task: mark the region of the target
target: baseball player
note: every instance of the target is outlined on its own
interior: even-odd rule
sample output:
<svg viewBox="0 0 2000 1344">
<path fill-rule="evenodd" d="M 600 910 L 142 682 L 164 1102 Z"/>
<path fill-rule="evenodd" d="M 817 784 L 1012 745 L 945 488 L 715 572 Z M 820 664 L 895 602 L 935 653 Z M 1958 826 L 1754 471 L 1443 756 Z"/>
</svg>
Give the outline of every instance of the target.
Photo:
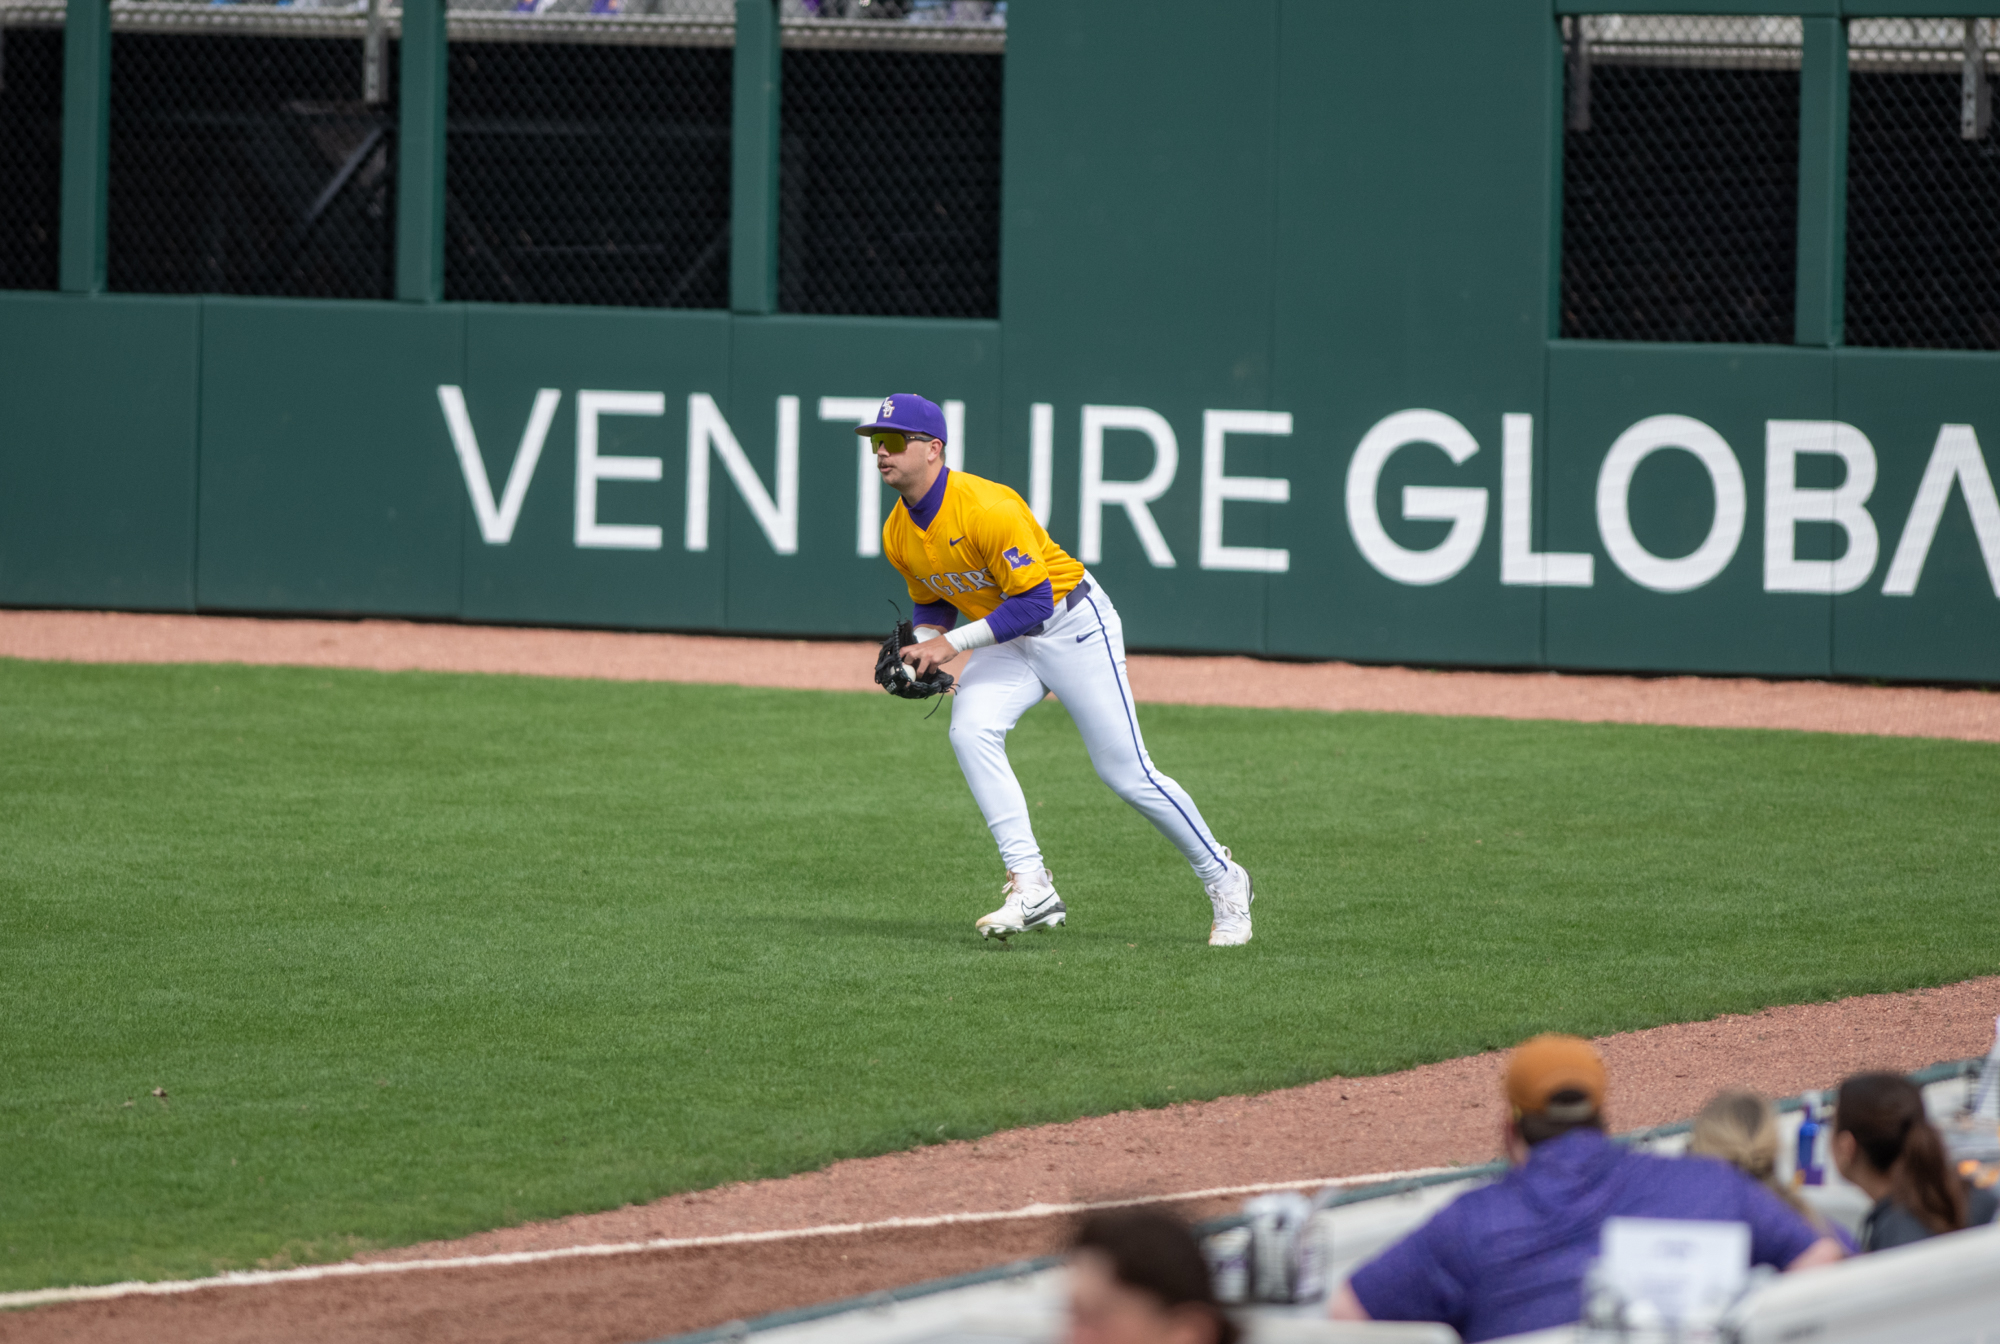
<svg viewBox="0 0 2000 1344">
<path fill-rule="evenodd" d="M 965 654 L 950 724 L 951 745 L 1008 870 L 1003 906 L 975 922 L 983 938 L 1064 924 L 1067 916 L 1032 830 L 1027 803 L 1005 753 L 1005 737 L 1025 712 L 1053 691 L 1076 723 L 1100 778 L 1158 828 L 1180 850 L 1204 885 L 1213 907 L 1210 946 L 1234 946 L 1250 942 L 1252 886 L 1248 873 L 1214 837 L 1187 792 L 1154 766 L 1144 746 L 1127 681 L 1121 619 L 1099 583 L 1053 541 L 1014 489 L 943 465 L 947 425 L 940 407 L 921 397 L 900 393 L 883 399 L 876 419 L 857 430 L 869 438 L 881 478 L 902 496 L 883 526 L 883 553 L 908 582 L 916 641 L 899 651 L 912 676 L 950 683 L 938 669 Z"/>
</svg>

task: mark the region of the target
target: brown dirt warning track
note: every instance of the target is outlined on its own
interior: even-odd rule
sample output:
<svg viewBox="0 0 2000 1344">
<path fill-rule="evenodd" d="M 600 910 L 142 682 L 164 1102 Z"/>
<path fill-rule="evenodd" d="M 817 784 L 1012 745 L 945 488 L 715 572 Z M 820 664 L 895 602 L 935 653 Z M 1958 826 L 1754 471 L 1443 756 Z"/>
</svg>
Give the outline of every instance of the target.
<svg viewBox="0 0 2000 1344">
<path fill-rule="evenodd" d="M 746 684 L 787 689 L 872 691 L 873 642 L 820 642 L 431 624 L 377 620 L 341 621 L 49 611 L 0 611 L 0 657 L 79 662 L 209 662 L 525 674 L 566 677 Z M 1260 708 L 1373 711 L 1733 728 L 1772 728 L 2000 742 L 2000 692 L 1726 678 L 1429 671 L 1338 663 L 1278 663 L 1243 657 L 1134 656 L 1128 661 L 1135 694 L 1141 701 Z"/>
<path fill-rule="evenodd" d="M 835 1165 L 818 1172 L 671 1197 L 653 1203 L 358 1257 L 361 1264 L 524 1254 L 540 1258 L 71 1302 L 0 1312 L 0 1344 L 9 1341 L 575 1341 L 637 1341 L 1045 1253 L 1060 1247 L 1071 1221 L 1061 1213 L 956 1222 L 965 1216 L 1201 1191 L 1481 1162 L 1498 1154 L 1497 1053 L 1372 1078 L 1327 1080 L 1287 1091 L 1099 1117 Z M 871 690 L 872 645 L 426 625 L 56 612 L 0 612 L 0 657 L 99 662 L 231 662 L 758 684 L 791 688 Z M 1977 691 L 1709 679 L 1431 672 L 1227 658 L 1132 658 L 1137 698 L 1159 702 L 1793 729 L 2000 741 L 2000 695 Z M 1941 988 L 1772 1010 L 1607 1037 L 1613 1124 L 1629 1129 L 1688 1117 L 1718 1088 L 1744 1084 L 1778 1096 L 1826 1086 L 1861 1068 L 1910 1069 L 1987 1050 L 2000 1009 L 2000 975 Z M 778 1238 L 577 1256 L 573 1247 L 776 1233 Z M 1191 1218 L 1234 1207 L 1234 1194 L 1173 1201 Z M 919 1227 L 878 1224 L 910 1218 L 947 1219 Z"/>
</svg>

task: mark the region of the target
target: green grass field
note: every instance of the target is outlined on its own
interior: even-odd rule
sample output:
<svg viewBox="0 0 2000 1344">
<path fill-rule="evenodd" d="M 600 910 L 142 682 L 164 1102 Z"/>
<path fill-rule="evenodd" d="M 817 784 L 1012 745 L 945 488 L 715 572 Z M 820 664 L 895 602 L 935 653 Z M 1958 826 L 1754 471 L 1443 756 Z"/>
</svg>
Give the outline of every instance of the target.
<svg viewBox="0 0 2000 1344">
<path fill-rule="evenodd" d="M 1142 711 L 1154 757 L 1188 787 L 1258 879 L 1257 939 L 1248 949 L 1208 950 L 1206 899 L 1176 854 L 1093 778 L 1069 720 L 1052 704 L 1027 717 L 1012 748 L 1074 924 L 1004 950 L 979 943 L 970 921 L 997 902 L 999 863 L 948 752 L 945 715 L 882 697 L 464 676 L 200 667 L 81 667 L 0 661 L 0 1289 L 325 1258 L 1030 1123 L 1411 1065 L 1510 1043 L 1539 1028 L 1605 1032 L 1790 1002 L 1940 983 L 2000 970 L 1994 875 L 2000 871 L 2000 748 L 1971 744 L 1748 732 L 1154 707 Z"/>
</svg>

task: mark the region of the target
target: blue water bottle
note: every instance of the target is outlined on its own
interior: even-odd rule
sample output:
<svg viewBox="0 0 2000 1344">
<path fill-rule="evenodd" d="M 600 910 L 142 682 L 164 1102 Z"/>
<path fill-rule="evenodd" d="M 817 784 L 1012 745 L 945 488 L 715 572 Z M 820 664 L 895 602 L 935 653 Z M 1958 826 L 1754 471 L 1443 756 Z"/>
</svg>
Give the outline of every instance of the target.
<svg viewBox="0 0 2000 1344">
<path fill-rule="evenodd" d="M 1825 1171 L 1817 1162 L 1817 1148 L 1822 1125 L 1817 1116 L 1816 1102 L 1809 1098 L 1804 1103 L 1802 1119 L 1798 1132 L 1794 1180 L 1795 1185 L 1819 1186 L 1825 1183 Z"/>
</svg>

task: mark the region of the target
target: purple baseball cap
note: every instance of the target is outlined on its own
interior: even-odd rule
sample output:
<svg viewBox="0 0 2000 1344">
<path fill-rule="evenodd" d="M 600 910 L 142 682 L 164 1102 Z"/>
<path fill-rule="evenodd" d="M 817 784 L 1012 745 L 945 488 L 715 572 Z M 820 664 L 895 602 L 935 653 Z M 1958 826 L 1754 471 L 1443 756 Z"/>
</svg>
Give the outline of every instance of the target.
<svg viewBox="0 0 2000 1344">
<path fill-rule="evenodd" d="M 856 432 L 865 436 L 884 429 L 923 435 L 945 442 L 947 438 L 946 420 L 940 407 L 925 398 L 912 394 L 893 394 L 882 399 L 875 422 L 859 426 Z"/>
</svg>

